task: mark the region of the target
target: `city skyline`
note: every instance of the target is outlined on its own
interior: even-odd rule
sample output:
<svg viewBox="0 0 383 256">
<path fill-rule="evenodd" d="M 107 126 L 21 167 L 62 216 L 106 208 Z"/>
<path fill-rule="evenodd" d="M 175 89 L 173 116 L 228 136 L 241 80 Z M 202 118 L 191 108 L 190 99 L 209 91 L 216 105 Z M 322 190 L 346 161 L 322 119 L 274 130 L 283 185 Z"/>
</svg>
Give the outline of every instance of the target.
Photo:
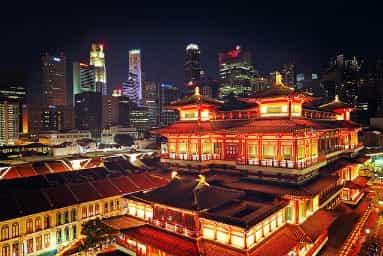
<svg viewBox="0 0 383 256">
<path fill-rule="evenodd" d="M 238 7 L 238 12 L 231 13 L 229 8 L 223 4 L 212 11 L 195 8 L 189 10 L 184 8 L 156 9 L 134 7 L 129 13 L 129 18 L 125 19 L 122 12 L 115 7 L 106 7 L 101 18 L 94 19 L 98 9 L 93 7 L 93 12 L 81 13 L 82 7 L 77 10 L 64 8 L 53 14 L 63 19 L 56 19 L 50 24 L 44 24 L 45 20 L 51 18 L 50 12 L 40 17 L 28 14 L 28 20 L 22 19 L 12 24 L 4 22 L 9 25 L 4 31 L 8 38 L 1 42 L 3 48 L 19 49 L 17 53 L 24 56 L 24 61 L 15 61 L 12 54 L 5 52 L 3 70 L 21 70 L 32 75 L 32 89 L 37 86 L 38 80 L 38 61 L 45 50 L 63 51 L 67 58 L 67 63 L 88 60 L 89 45 L 93 42 L 100 42 L 104 44 L 107 55 L 106 60 L 108 64 L 108 86 L 111 91 L 127 78 L 129 49 L 141 48 L 143 69 L 150 80 L 169 82 L 181 85 L 183 80 L 184 49 L 188 43 L 197 43 L 201 50 L 201 62 L 208 75 L 215 77 L 217 73 L 217 54 L 230 49 L 237 44 L 253 53 L 253 63 L 256 69 L 267 73 L 280 69 L 284 63 L 294 62 L 298 69 L 304 72 L 317 71 L 327 64 L 330 57 L 340 54 L 363 56 L 380 55 L 379 45 L 383 38 L 375 32 L 380 23 L 375 16 L 378 4 L 359 8 L 350 2 L 343 10 L 342 2 L 331 5 L 325 4 L 311 8 L 300 3 L 295 3 L 288 7 L 289 13 L 283 13 L 286 4 L 279 5 L 280 8 L 262 5 L 253 7 L 249 4 Z M 82 13 L 81 22 L 75 26 L 67 20 L 70 13 L 75 14 Z M 374 40 L 364 40 L 359 36 L 355 36 L 356 31 L 363 31 L 367 34 L 373 36 Z M 31 39 L 28 47 L 17 47 L 25 36 Z M 37 30 L 44 25 L 62 32 L 57 34 L 50 28 L 43 34 Z M 334 14 L 332 10 L 341 10 L 340 14 Z M 190 19 L 192 12 L 197 18 Z M 32 38 L 31 33 L 36 33 Z"/>
</svg>

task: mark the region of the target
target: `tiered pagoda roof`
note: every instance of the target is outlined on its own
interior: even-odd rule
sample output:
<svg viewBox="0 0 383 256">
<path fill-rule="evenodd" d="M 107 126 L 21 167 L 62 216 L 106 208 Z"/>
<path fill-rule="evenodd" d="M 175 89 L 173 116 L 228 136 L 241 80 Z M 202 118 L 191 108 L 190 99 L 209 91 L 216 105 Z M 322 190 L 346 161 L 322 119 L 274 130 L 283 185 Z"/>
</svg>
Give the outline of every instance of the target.
<svg viewBox="0 0 383 256">
<path fill-rule="evenodd" d="M 333 101 L 330 102 L 319 106 L 319 109 L 329 111 L 333 111 L 339 109 L 350 109 L 353 107 L 348 104 L 340 100 L 338 95 L 336 95 Z"/>
<path fill-rule="evenodd" d="M 171 102 L 169 107 L 171 108 L 175 108 L 188 105 L 204 105 L 202 104 L 219 106 L 223 105 L 224 102 L 205 96 L 199 94 L 199 89 L 198 85 L 195 89 L 195 93 L 193 95 Z"/>
</svg>

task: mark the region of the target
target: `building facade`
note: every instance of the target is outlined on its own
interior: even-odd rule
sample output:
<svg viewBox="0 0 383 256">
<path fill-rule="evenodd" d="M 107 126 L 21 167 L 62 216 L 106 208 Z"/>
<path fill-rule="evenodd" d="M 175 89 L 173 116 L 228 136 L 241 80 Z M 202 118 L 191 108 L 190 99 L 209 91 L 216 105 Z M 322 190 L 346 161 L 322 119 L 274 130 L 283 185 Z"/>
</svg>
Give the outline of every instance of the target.
<svg viewBox="0 0 383 256">
<path fill-rule="evenodd" d="M 104 48 L 103 44 L 95 43 L 94 42 L 91 46 L 90 55 L 90 65 L 94 67 L 95 79 L 96 87 L 96 91 L 100 93 L 105 96 L 107 95 L 107 81 L 106 62 Z"/>
<path fill-rule="evenodd" d="M 142 77 L 142 68 L 141 55 L 141 51 L 138 49 L 134 49 L 129 51 L 129 73 L 131 73 L 135 74 L 137 83 L 136 88 L 136 93 L 139 102 L 142 100 L 142 88 L 143 84 Z"/>
<path fill-rule="evenodd" d="M 42 91 L 43 103 L 46 105 L 64 106 L 68 104 L 67 90 L 66 71 L 66 57 L 62 54 L 58 56 L 54 56 L 47 53 L 42 57 Z"/>
<path fill-rule="evenodd" d="M 83 92 L 96 92 L 96 77 L 95 70 L 94 66 L 89 65 L 85 63 L 78 62 L 74 62 L 73 65 L 73 101 L 76 94 L 79 94 Z"/>
</svg>

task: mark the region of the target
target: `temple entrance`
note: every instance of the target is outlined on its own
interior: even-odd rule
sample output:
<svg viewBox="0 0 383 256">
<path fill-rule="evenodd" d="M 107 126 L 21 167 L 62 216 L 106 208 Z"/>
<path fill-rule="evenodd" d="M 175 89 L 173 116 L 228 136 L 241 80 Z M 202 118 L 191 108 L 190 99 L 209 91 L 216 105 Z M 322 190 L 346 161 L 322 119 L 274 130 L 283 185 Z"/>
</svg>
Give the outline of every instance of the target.
<svg viewBox="0 0 383 256">
<path fill-rule="evenodd" d="M 226 144 L 226 160 L 236 160 L 238 156 L 239 152 L 239 145 L 237 144 L 230 143 Z"/>
</svg>

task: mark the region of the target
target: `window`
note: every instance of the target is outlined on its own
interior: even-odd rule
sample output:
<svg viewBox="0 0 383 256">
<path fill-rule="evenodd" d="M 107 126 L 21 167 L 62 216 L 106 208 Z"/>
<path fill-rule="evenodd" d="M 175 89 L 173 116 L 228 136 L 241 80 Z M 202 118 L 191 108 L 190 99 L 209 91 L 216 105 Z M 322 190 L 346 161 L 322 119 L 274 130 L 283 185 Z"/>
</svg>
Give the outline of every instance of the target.
<svg viewBox="0 0 383 256">
<path fill-rule="evenodd" d="M 42 236 L 40 235 L 41 236 L 37 236 L 36 239 L 36 250 L 38 251 L 42 249 Z"/>
<path fill-rule="evenodd" d="M 292 146 L 290 145 L 282 145 L 282 159 L 285 160 L 291 160 L 292 156 Z"/>
<path fill-rule="evenodd" d="M 56 234 L 56 244 L 61 244 L 62 242 L 62 234 L 61 229 L 57 229 Z"/>
<path fill-rule="evenodd" d="M 64 222 L 65 224 L 69 223 L 69 212 L 67 209 L 64 213 Z"/>
<path fill-rule="evenodd" d="M 20 252 L 19 248 L 19 244 L 20 243 L 16 242 L 12 244 L 12 255 L 15 256 L 19 256 L 19 250 Z"/>
<path fill-rule="evenodd" d="M 82 208 L 82 218 L 87 218 L 87 208 L 88 207 L 84 206 Z"/>
<path fill-rule="evenodd" d="M 33 221 L 32 219 L 28 219 L 26 222 L 26 233 L 33 233 Z"/>
<path fill-rule="evenodd" d="M 98 203 L 96 203 L 95 206 L 95 215 L 101 214 L 100 213 L 100 207 Z"/>
<path fill-rule="evenodd" d="M 119 200 L 116 200 L 116 209 L 118 209 L 119 211 L 120 207 Z"/>
<path fill-rule="evenodd" d="M 36 217 L 35 222 L 35 230 L 38 231 L 42 229 L 41 217 Z"/>
<path fill-rule="evenodd" d="M 8 225 L 4 225 L 1 229 L 1 239 L 2 241 L 10 239 L 9 238 L 9 227 Z"/>
<path fill-rule="evenodd" d="M 74 207 L 71 211 L 71 221 L 73 222 L 77 220 L 77 212 L 75 208 Z"/>
<path fill-rule="evenodd" d="M 69 226 L 65 227 L 64 234 L 65 232 L 65 240 L 67 241 L 71 240 L 70 239 L 69 227 L 67 227 Z"/>
<path fill-rule="evenodd" d="M 88 216 L 93 216 L 94 214 L 94 209 L 93 205 L 89 205 L 88 210 Z"/>
<path fill-rule="evenodd" d="M 209 143 L 203 143 L 202 148 L 203 146 L 202 152 L 203 150 L 203 154 L 210 154 L 211 152 L 211 144 Z"/>
<path fill-rule="evenodd" d="M 110 201 L 110 211 L 113 211 L 114 209 L 114 202 L 112 201 Z"/>
<path fill-rule="evenodd" d="M 57 226 L 62 224 L 61 220 L 62 216 L 61 218 L 61 214 L 62 213 L 58 212 L 56 214 L 56 224 Z"/>
<path fill-rule="evenodd" d="M 9 245 L 6 245 L 2 247 L 2 256 L 10 256 L 10 249 Z"/>
<path fill-rule="evenodd" d="M 220 154 L 222 150 L 221 145 L 221 143 L 215 142 L 214 144 L 213 142 L 214 153 L 216 154 Z"/>
<path fill-rule="evenodd" d="M 176 144 L 174 143 L 169 143 L 169 152 L 171 153 L 175 153 L 176 151 Z"/>
<path fill-rule="evenodd" d="M 47 229 L 51 227 L 51 220 L 49 215 L 46 215 L 44 218 L 44 229 Z"/>
<path fill-rule="evenodd" d="M 183 143 L 179 143 L 178 147 L 179 145 L 179 153 L 182 154 L 186 154 L 187 152 L 187 145 L 184 141 Z"/>
<path fill-rule="evenodd" d="M 33 253 L 33 239 L 31 238 L 32 239 L 28 239 L 27 242 L 27 252 L 28 254 Z"/>
<path fill-rule="evenodd" d="M 259 146 L 255 143 L 249 143 L 248 146 L 248 155 L 250 159 L 257 159 L 257 146 Z"/>
<path fill-rule="evenodd" d="M 317 156 L 318 154 L 318 142 L 313 142 L 312 145 L 312 156 Z"/>
<path fill-rule="evenodd" d="M 299 144 L 298 147 L 298 160 L 300 160 L 304 159 L 305 151 L 305 149 L 304 144 Z"/>
<path fill-rule="evenodd" d="M 74 225 L 72 227 L 73 234 L 72 232 L 73 236 L 73 239 L 76 239 L 77 237 L 77 227 L 78 226 Z"/>
<path fill-rule="evenodd" d="M 263 144 L 263 159 L 274 159 L 275 155 L 275 148 L 274 144 Z"/>
<path fill-rule="evenodd" d="M 108 211 L 108 203 L 105 203 L 104 206 L 104 213 L 107 213 Z"/>
<path fill-rule="evenodd" d="M 12 238 L 20 236 L 19 235 L 19 225 L 18 223 L 14 223 L 12 226 Z"/>
<path fill-rule="evenodd" d="M 50 246 L 50 233 L 46 233 L 45 235 L 44 233 L 44 246 L 45 248 L 49 248 Z"/>
</svg>

